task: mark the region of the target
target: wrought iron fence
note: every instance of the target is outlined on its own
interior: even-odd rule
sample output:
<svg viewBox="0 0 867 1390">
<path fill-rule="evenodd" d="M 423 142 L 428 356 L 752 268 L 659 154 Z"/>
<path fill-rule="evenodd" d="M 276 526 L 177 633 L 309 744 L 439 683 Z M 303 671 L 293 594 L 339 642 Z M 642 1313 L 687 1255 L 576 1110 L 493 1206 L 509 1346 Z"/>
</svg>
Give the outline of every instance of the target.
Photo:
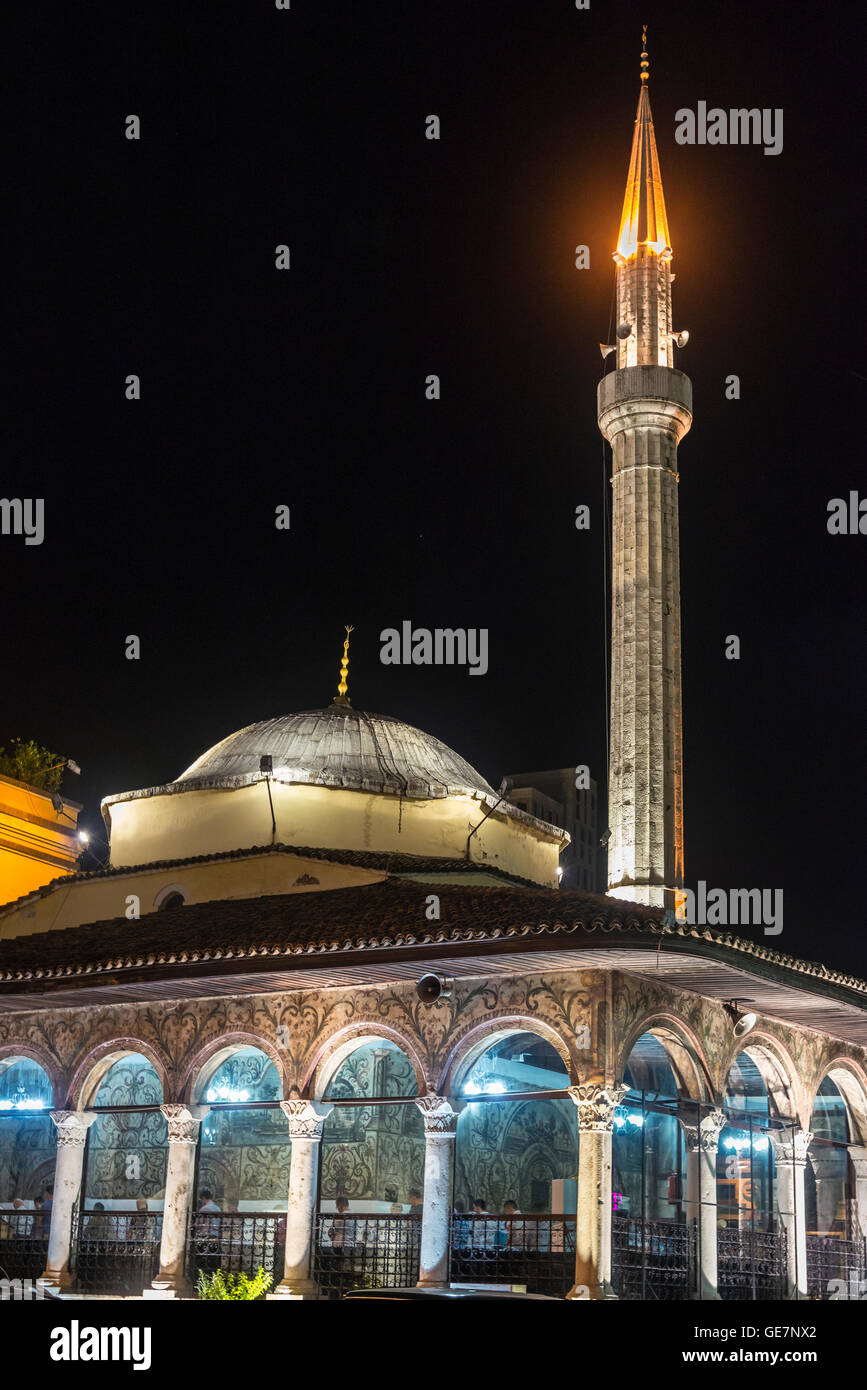
<svg viewBox="0 0 867 1390">
<path fill-rule="evenodd" d="M 808 1291 L 809 1297 L 833 1300 L 853 1298 L 858 1300 L 867 1290 L 861 1286 L 867 1278 L 867 1241 L 863 1239 L 853 1240 L 831 1235 L 808 1234 L 806 1238 Z M 0 1247 L 0 1262 L 2 1262 L 2 1247 Z"/>
<path fill-rule="evenodd" d="M 162 1213 L 130 1211 L 114 1212 L 91 1210 L 76 1213 L 73 1224 L 71 1265 L 77 1291 L 84 1293 L 119 1294 L 137 1294 L 152 1281 L 158 1271 Z"/>
<path fill-rule="evenodd" d="M 529 1292 L 565 1297 L 575 1281 L 575 1219 L 561 1216 L 518 1213 L 512 1216 L 462 1215 L 454 1217 L 452 1225 L 450 1280 L 456 1284 L 499 1284 L 522 1288 Z"/>
<path fill-rule="evenodd" d="M 48 1239 L 48 1226 L 50 1219 L 47 1213 L 8 1210 L 0 1212 L 0 1279 L 36 1279 L 42 1274 L 46 1266 Z"/>
<path fill-rule="evenodd" d="M 619 1297 L 626 1300 L 671 1301 L 688 1299 L 695 1285 L 696 1234 L 694 1226 L 662 1221 L 643 1221 L 615 1215 L 612 1220 L 612 1284 Z"/>
<path fill-rule="evenodd" d="M 775 1300 L 785 1298 L 787 1291 L 787 1250 L 785 1229 L 781 1227 L 777 1231 L 740 1230 L 736 1227 L 726 1227 L 718 1231 L 718 1289 L 722 1300 Z"/>
<path fill-rule="evenodd" d="M 389 1215 L 353 1213 L 347 1215 L 321 1214 L 317 1221 L 313 1261 L 314 1275 L 323 1297 L 338 1298 L 349 1289 L 383 1287 L 408 1287 L 417 1284 L 421 1235 L 421 1217 L 413 1215 Z"/>
<path fill-rule="evenodd" d="M 252 1278 L 261 1267 L 271 1274 L 275 1285 L 283 1278 L 286 1223 L 285 1215 L 270 1213 L 199 1213 L 193 1215 L 187 1243 L 187 1275 L 195 1283 L 200 1271 L 211 1273 L 219 1269 L 224 1273 L 244 1273 Z"/>
</svg>

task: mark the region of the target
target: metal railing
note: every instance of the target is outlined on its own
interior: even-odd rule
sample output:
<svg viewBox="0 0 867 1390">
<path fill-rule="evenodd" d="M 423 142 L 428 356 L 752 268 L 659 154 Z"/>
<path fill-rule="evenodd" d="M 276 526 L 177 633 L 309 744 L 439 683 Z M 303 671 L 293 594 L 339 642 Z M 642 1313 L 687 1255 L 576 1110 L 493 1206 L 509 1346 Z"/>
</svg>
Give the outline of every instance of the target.
<svg viewBox="0 0 867 1390">
<path fill-rule="evenodd" d="M 322 1214 L 317 1218 L 312 1270 L 324 1298 L 337 1298 L 350 1289 L 381 1287 L 409 1287 L 417 1284 L 421 1235 L 421 1217 L 413 1215 L 385 1215 L 354 1212 L 346 1215 Z"/>
<path fill-rule="evenodd" d="M 9 1210 L 0 1212 L 0 1278 L 25 1280 L 38 1278 L 43 1272 L 46 1265 L 50 1217 L 48 1213 Z"/>
<path fill-rule="evenodd" d="M 452 1221 L 450 1281 L 457 1284 L 500 1284 L 520 1288 L 528 1292 L 564 1297 L 575 1283 L 575 1219 L 553 1214 L 519 1214 L 511 1216 L 457 1215 Z"/>
<path fill-rule="evenodd" d="M 853 1240 L 834 1235 L 809 1234 L 806 1235 L 808 1295 L 813 1298 L 836 1300 L 852 1298 L 859 1299 L 867 1289 L 862 1290 L 861 1285 L 867 1278 L 867 1242 L 864 1238 Z M 2 1262 L 2 1247 L 0 1247 L 0 1262 Z"/>
<path fill-rule="evenodd" d="M 662 1221 L 643 1221 L 615 1215 L 612 1220 L 612 1284 L 619 1297 L 625 1300 L 670 1301 L 688 1299 L 695 1285 L 696 1234 L 694 1226 Z"/>
<path fill-rule="evenodd" d="M 718 1288 L 721 1299 L 731 1301 L 779 1300 L 787 1296 L 787 1249 L 785 1229 L 781 1226 L 777 1231 L 769 1231 L 725 1227 L 718 1232 Z"/>
<path fill-rule="evenodd" d="M 158 1271 L 162 1218 L 162 1213 L 130 1211 L 112 1212 L 90 1210 L 76 1213 L 73 1223 L 71 1265 L 77 1291 L 83 1293 L 116 1294 L 140 1294 L 143 1288 L 149 1285 Z"/>
<path fill-rule="evenodd" d="M 200 1272 L 211 1273 L 219 1269 L 224 1273 L 243 1273 L 253 1278 L 260 1267 L 271 1274 L 275 1285 L 282 1280 L 284 1267 L 286 1215 L 271 1213 L 200 1213 L 192 1217 L 187 1243 L 186 1266 L 188 1277 L 195 1283 Z"/>
</svg>

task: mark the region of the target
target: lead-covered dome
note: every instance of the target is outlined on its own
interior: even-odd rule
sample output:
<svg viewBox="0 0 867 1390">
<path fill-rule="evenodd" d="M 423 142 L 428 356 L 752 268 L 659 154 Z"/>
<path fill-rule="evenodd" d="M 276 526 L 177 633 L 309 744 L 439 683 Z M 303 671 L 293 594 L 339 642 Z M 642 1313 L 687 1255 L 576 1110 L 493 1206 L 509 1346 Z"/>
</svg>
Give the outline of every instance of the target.
<svg viewBox="0 0 867 1390">
<path fill-rule="evenodd" d="M 271 774 L 276 781 L 428 799 L 463 794 L 478 794 L 496 799 L 497 794 L 471 765 L 439 739 L 393 717 L 367 713 L 336 702 L 323 709 L 306 711 L 261 721 L 233 733 L 204 753 L 171 784 L 178 789 L 239 786 L 262 778 L 261 758 L 271 757 Z"/>
</svg>

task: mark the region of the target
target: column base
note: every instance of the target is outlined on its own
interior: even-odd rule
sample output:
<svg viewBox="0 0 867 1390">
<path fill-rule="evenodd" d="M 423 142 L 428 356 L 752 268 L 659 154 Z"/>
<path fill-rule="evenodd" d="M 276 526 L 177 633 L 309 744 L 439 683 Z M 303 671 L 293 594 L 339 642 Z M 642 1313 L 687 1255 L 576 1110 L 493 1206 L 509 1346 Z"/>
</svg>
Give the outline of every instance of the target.
<svg viewBox="0 0 867 1390">
<path fill-rule="evenodd" d="M 319 1299 L 320 1290 L 318 1285 L 312 1280 L 296 1280 L 290 1281 L 284 1280 L 266 1295 L 266 1301 L 314 1301 Z"/>
<path fill-rule="evenodd" d="M 703 1302 L 718 1301 L 722 1301 L 718 1289 L 708 1289 L 700 1292 L 694 1290 L 689 1297 L 689 1301 Z"/>
<path fill-rule="evenodd" d="M 576 1283 L 566 1295 L 566 1299 L 572 1301 L 618 1301 L 619 1297 L 611 1285 L 607 1283 L 591 1286 Z"/>
<path fill-rule="evenodd" d="M 150 1286 L 143 1288 L 142 1297 L 149 1300 L 172 1300 L 192 1297 L 194 1287 L 187 1279 L 173 1279 L 169 1277 L 161 1278 L 157 1276 Z"/>
<path fill-rule="evenodd" d="M 36 1283 L 38 1287 L 56 1289 L 60 1291 L 69 1291 L 72 1287 L 74 1280 L 73 1276 L 69 1270 L 58 1272 L 46 1270 L 44 1274 L 37 1278 Z"/>
</svg>

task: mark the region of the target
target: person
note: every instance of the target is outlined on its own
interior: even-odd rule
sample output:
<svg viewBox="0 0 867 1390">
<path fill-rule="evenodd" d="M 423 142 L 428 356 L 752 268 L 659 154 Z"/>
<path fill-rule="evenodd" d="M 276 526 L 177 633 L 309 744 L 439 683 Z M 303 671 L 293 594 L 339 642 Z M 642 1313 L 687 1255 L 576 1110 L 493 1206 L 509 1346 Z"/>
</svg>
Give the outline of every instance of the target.
<svg viewBox="0 0 867 1390">
<path fill-rule="evenodd" d="M 150 1237 L 152 1222 L 149 1215 L 147 1199 L 141 1196 L 136 1199 L 136 1214 L 130 1219 L 128 1227 L 127 1238 L 133 1241 L 147 1241 Z"/>
<path fill-rule="evenodd" d="M 83 1233 L 86 1240 L 104 1240 L 109 1239 L 111 1234 L 110 1219 L 102 1202 L 94 1202 L 93 1213 L 88 1219 Z"/>
<path fill-rule="evenodd" d="M 504 1203 L 504 1213 L 506 1218 L 503 1229 L 504 1237 L 504 1248 L 509 1253 L 523 1252 L 527 1247 L 527 1226 L 525 1221 L 521 1219 L 522 1214 L 515 1199 L 507 1199 Z"/>
<path fill-rule="evenodd" d="M 421 1217 L 423 1213 L 423 1205 L 422 1194 L 415 1188 L 411 1188 L 408 1194 L 409 1202 L 409 1215 Z"/>
<path fill-rule="evenodd" d="M 48 1239 L 50 1227 L 50 1208 L 46 1208 L 44 1195 L 40 1195 L 34 1198 L 34 1208 L 37 1214 L 33 1217 L 32 1234 L 39 1239 Z"/>
<path fill-rule="evenodd" d="M 355 1243 L 355 1222 L 344 1215 L 349 1209 L 349 1203 L 346 1197 L 338 1196 L 335 1203 L 337 1214 L 327 1231 L 328 1237 L 333 1250 L 351 1248 Z"/>
<path fill-rule="evenodd" d="M 488 1212 L 486 1200 L 483 1196 L 477 1196 L 472 1199 L 472 1242 L 474 1255 L 481 1258 L 488 1257 L 496 1252 L 498 1247 L 498 1223 Z"/>
</svg>

